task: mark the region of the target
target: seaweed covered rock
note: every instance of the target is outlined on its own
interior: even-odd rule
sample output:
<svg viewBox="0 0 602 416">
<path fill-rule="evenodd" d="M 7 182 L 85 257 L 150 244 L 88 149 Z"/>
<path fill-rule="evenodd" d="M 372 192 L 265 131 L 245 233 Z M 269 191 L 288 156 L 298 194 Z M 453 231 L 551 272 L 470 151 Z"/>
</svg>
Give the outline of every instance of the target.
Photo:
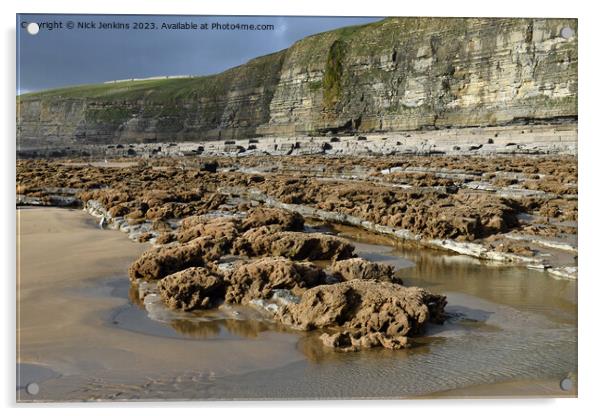
<svg viewBox="0 0 602 416">
<path fill-rule="evenodd" d="M 388 227 L 402 228 L 427 238 L 451 238 L 468 241 L 507 231 L 519 225 L 517 217 L 522 208 L 514 201 L 487 194 L 484 195 L 457 189 L 434 190 L 417 187 L 406 189 L 395 188 L 369 183 L 351 183 L 347 181 L 335 181 L 325 182 L 315 178 L 305 178 L 294 181 L 285 179 L 275 183 L 267 182 L 261 185 L 262 191 L 281 202 L 307 205 L 318 209 L 353 217 Z"/>
<path fill-rule="evenodd" d="M 408 337 L 402 335 L 396 336 L 384 334 L 380 332 L 370 333 L 362 335 L 359 331 L 353 332 L 345 330 L 340 332 L 336 332 L 331 334 L 325 333 L 320 336 L 320 339 L 325 346 L 333 348 L 339 351 L 347 352 L 370 348 L 381 347 L 388 349 L 401 349 L 411 346 Z"/>
<path fill-rule="evenodd" d="M 223 253 L 220 246 L 210 237 L 201 237 L 181 245 L 153 248 L 147 251 L 131 265 L 128 272 L 131 280 L 135 280 L 139 278 L 146 280 L 156 280 L 189 267 L 202 266 L 207 262 L 217 260 Z"/>
<path fill-rule="evenodd" d="M 113 218 L 120 217 L 127 215 L 129 213 L 129 209 L 126 205 L 122 204 L 118 204 L 111 207 L 108 211 L 109 216 Z"/>
<path fill-rule="evenodd" d="M 266 257 L 243 264 L 236 268 L 227 278 L 228 287 L 226 293 L 226 301 L 230 303 L 243 303 L 255 299 L 266 299 L 271 297 L 273 289 L 287 289 L 296 294 L 300 294 L 306 289 L 323 283 L 325 279 L 325 273 L 321 269 L 309 262 L 294 262 L 289 259 L 281 257 Z"/>
<path fill-rule="evenodd" d="M 394 267 L 390 265 L 374 262 L 361 258 L 349 258 L 351 259 L 340 260 L 333 263 L 331 270 L 334 277 L 342 281 L 347 281 L 355 279 L 368 280 L 375 280 L 391 282 L 399 284 L 403 284 L 402 280 L 394 275 Z"/>
<path fill-rule="evenodd" d="M 302 295 L 299 303 L 286 305 L 279 311 L 279 319 L 285 324 L 300 330 L 324 329 L 329 332 L 321 337 L 325 345 L 348 351 L 379 346 L 391 349 L 403 348 L 408 345 L 408 336 L 419 334 L 428 321 L 439 323 L 443 321 L 446 298 L 418 287 L 405 287 L 394 283 L 371 280 L 356 280 L 328 285 L 322 285 L 309 289 Z"/>
<path fill-rule="evenodd" d="M 210 237 L 221 243 L 225 247 L 229 248 L 234 240 L 238 235 L 238 220 L 226 217 L 220 217 L 216 218 L 204 218 L 204 221 L 197 219 L 198 223 L 196 225 L 180 230 L 178 234 L 177 238 L 180 243 L 185 243 L 202 236 Z"/>
<path fill-rule="evenodd" d="M 182 231 L 193 227 L 197 225 L 206 223 L 208 218 L 204 215 L 192 215 L 187 217 L 186 217 L 181 220 L 179 230 Z"/>
<path fill-rule="evenodd" d="M 334 260 L 350 258 L 354 256 L 354 246 L 348 242 L 338 237 L 316 233 L 305 233 L 289 231 L 277 231 L 277 226 L 272 225 L 252 229 L 244 233 L 236 242 L 234 246 L 234 251 L 250 256 L 281 256 L 296 260 Z"/>
<path fill-rule="evenodd" d="M 188 311 L 198 309 L 208 309 L 216 306 L 224 299 L 225 287 L 223 277 L 218 274 L 214 271 L 203 267 L 191 267 L 167 276 L 159 281 L 157 287 L 162 300 L 169 308 Z"/>
<path fill-rule="evenodd" d="M 78 196 L 84 203 L 90 200 L 94 200 L 102 204 L 107 211 L 111 209 L 112 207 L 126 202 L 131 200 L 131 196 L 128 192 L 112 189 L 96 189 L 93 190 L 81 192 Z"/>
<path fill-rule="evenodd" d="M 170 232 L 165 232 L 161 234 L 156 238 L 155 243 L 160 245 L 172 243 L 176 238 L 176 236 L 174 233 Z"/>
<path fill-rule="evenodd" d="M 282 209 L 261 207 L 257 207 L 250 211 L 242 224 L 242 229 L 246 231 L 252 228 L 256 228 L 264 226 L 276 225 L 280 226 L 282 230 L 293 231 L 299 231 L 303 230 L 304 224 L 304 219 L 299 213 L 287 211 Z"/>
</svg>

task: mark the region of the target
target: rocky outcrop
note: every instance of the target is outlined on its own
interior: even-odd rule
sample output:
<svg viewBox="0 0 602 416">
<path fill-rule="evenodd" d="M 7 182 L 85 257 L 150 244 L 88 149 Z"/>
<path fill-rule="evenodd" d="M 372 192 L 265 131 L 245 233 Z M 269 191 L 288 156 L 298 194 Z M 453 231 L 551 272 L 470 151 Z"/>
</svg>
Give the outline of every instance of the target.
<svg viewBox="0 0 602 416">
<path fill-rule="evenodd" d="M 136 241 L 150 237 L 150 244 L 171 244 L 181 235 L 191 232 L 183 241 L 205 232 L 216 242 L 209 253 L 270 256 L 308 254 L 328 260 L 337 253 L 313 238 L 303 244 L 295 243 L 295 234 L 273 236 L 295 223 L 293 211 L 309 219 L 349 225 L 400 240 L 498 262 L 519 264 L 540 270 L 576 266 L 578 205 L 577 200 L 577 158 L 565 156 L 460 158 L 448 156 L 430 157 L 347 157 L 335 158 L 310 156 L 278 157 L 263 156 L 243 159 L 219 159 L 223 170 L 214 174 L 196 170 L 196 162 L 168 159 L 141 160 L 109 168 L 92 164 L 59 161 L 21 160 L 17 162 L 17 204 L 46 205 L 82 202 L 83 208 L 99 220 L 101 228 L 120 230 Z M 163 212 L 166 218 L 155 218 L 155 212 Z M 246 230 L 249 225 L 272 224 Z M 252 215 L 253 221 L 241 226 Z M 273 239 L 282 240 L 272 247 Z"/>
<path fill-rule="evenodd" d="M 226 301 L 230 303 L 244 303 L 256 299 L 269 299 L 275 289 L 286 289 L 297 295 L 308 288 L 324 283 L 326 274 L 321 269 L 309 262 L 294 262 L 288 259 L 280 257 L 268 257 L 251 261 L 236 268 L 227 278 L 228 284 L 226 295 Z"/>
<path fill-rule="evenodd" d="M 300 214 L 284 210 L 264 207 L 257 207 L 250 211 L 242 223 L 242 228 L 245 230 L 266 226 L 276 225 L 282 228 L 282 230 L 298 231 L 302 231 L 304 226 L 304 219 Z"/>
<path fill-rule="evenodd" d="M 146 252 L 130 266 L 129 271 L 130 280 L 135 281 L 136 279 L 151 280 L 157 280 L 181 270 L 191 267 L 205 266 L 207 261 L 217 260 L 223 253 L 218 242 L 211 237 L 203 236 L 182 245 L 161 247 L 151 249 Z"/>
<path fill-rule="evenodd" d="M 179 79 L 136 81 L 68 88 L 24 95 L 17 98 L 18 149 L 69 147 L 83 144 L 107 144 L 238 139 L 259 136 L 284 136 L 384 132 L 514 124 L 560 122 L 577 119 L 577 21 L 573 19 L 412 18 L 389 18 L 373 24 L 345 28 L 310 36 L 279 52 L 254 59 L 246 64 L 213 76 Z"/>
<path fill-rule="evenodd" d="M 322 339 L 325 345 L 344 350 L 354 350 L 379 346 L 391 349 L 398 349 L 408 346 L 407 336 L 419 334 L 428 321 L 443 322 L 446 300 L 445 296 L 435 295 L 422 288 L 406 287 L 397 284 L 370 280 L 355 279 L 346 282 L 318 286 L 308 290 L 303 294 L 299 303 L 286 305 L 281 309 L 280 318 L 283 323 L 302 330 L 329 329 L 331 333 L 322 334 Z"/>
<path fill-rule="evenodd" d="M 235 242 L 234 251 L 249 256 L 281 256 L 296 260 L 335 260 L 353 257 L 354 248 L 352 244 L 338 237 L 316 233 L 309 233 L 282 231 L 275 231 L 274 226 L 268 227 L 264 226 L 247 231 Z"/>
<path fill-rule="evenodd" d="M 223 299 L 225 290 L 223 278 L 215 272 L 202 267 L 191 267 L 165 277 L 159 281 L 157 288 L 162 300 L 166 306 L 172 309 L 178 309 L 186 311 L 200 309 L 209 309 L 215 307 L 219 301 Z"/>
<path fill-rule="evenodd" d="M 369 280 L 375 280 L 391 282 L 403 284 L 402 279 L 398 277 L 394 276 L 394 267 L 386 264 L 373 262 L 362 258 L 351 258 L 334 262 L 331 269 L 334 278 L 345 281 L 356 279 Z"/>
</svg>

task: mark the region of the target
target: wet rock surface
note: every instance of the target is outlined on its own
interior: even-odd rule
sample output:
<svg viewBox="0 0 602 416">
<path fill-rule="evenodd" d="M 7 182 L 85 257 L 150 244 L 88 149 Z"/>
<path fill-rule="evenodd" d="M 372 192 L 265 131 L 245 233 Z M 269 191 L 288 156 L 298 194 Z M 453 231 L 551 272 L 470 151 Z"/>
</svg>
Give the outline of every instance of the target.
<svg viewBox="0 0 602 416">
<path fill-rule="evenodd" d="M 344 240 L 337 237 L 318 233 L 307 233 L 283 231 L 277 231 L 271 226 L 248 230 L 235 244 L 235 250 L 249 256 L 259 256 L 266 255 L 281 256 L 296 260 L 335 260 L 353 257 L 354 246 Z"/>
<path fill-rule="evenodd" d="M 445 298 L 420 289 L 405 287 L 390 266 L 356 257 L 353 244 L 320 228 L 305 224 L 306 220 L 341 223 L 430 247 L 441 248 L 480 258 L 525 265 L 544 270 L 559 278 L 576 277 L 577 183 L 576 158 L 558 156 L 469 158 L 435 157 L 356 157 L 338 158 L 307 156 L 273 158 L 265 157 L 204 159 L 176 158 L 114 162 L 114 167 L 53 160 L 22 160 L 17 162 L 17 190 L 20 204 L 51 204 L 70 197 L 99 219 L 99 226 L 129 232 L 130 238 L 153 246 L 130 266 L 129 275 L 132 282 L 157 282 L 158 296 L 169 309 L 191 311 L 215 308 L 223 303 L 249 305 L 285 326 L 321 332 L 324 344 L 346 352 L 374 346 L 395 349 L 411 345 L 408 338 L 419 334 L 427 323 L 442 320 Z M 215 163 L 216 170 L 203 169 L 204 163 Z"/>
<path fill-rule="evenodd" d="M 335 332 L 322 335 L 322 339 L 325 345 L 345 350 L 354 350 L 379 346 L 391 349 L 398 349 L 408 346 L 407 336 L 419 334 L 427 321 L 442 323 L 444 317 L 443 312 L 446 302 L 444 296 L 435 295 L 424 289 L 412 287 L 405 287 L 394 283 L 355 279 L 350 281 L 315 287 L 305 292 L 298 304 L 285 306 L 278 317 L 285 323 L 301 330 L 321 329 L 328 328 Z"/>
<path fill-rule="evenodd" d="M 360 258 L 351 258 L 334 262 L 331 268 L 332 273 L 335 278 L 346 281 L 355 279 L 370 280 L 375 280 L 391 282 L 403 284 L 401 278 L 394 276 L 394 267 L 390 265 L 370 261 Z"/>
<path fill-rule="evenodd" d="M 199 309 L 208 309 L 217 306 L 218 302 L 224 297 L 225 287 L 223 277 L 215 272 L 202 267 L 192 267 L 167 276 L 159 281 L 158 286 L 158 290 L 162 299 L 166 306 L 172 309 L 179 309 L 187 311 Z"/>
<path fill-rule="evenodd" d="M 167 244 L 179 239 L 188 240 L 203 232 L 207 225 L 191 231 L 193 221 L 208 222 L 206 215 L 223 216 L 246 212 L 246 224 L 238 229 L 239 236 L 260 226 L 271 227 L 272 232 L 302 230 L 299 215 L 352 225 L 401 239 L 494 261 L 518 263 L 543 268 L 575 266 L 557 261 L 556 253 L 547 249 L 552 245 L 576 251 L 577 191 L 577 164 L 574 156 L 430 156 L 281 156 L 256 155 L 247 157 L 179 157 L 144 159 L 129 158 L 102 164 L 57 160 L 20 160 L 17 164 L 17 202 L 21 205 L 35 205 L 96 204 L 96 216 L 104 220 L 109 227 L 129 232 L 133 239 L 149 239 L 153 243 Z M 562 240 L 561 245 L 544 242 L 544 248 L 516 239 L 526 237 Z M 206 163 L 218 165 L 215 172 L 204 169 Z M 275 214 L 272 207 L 285 208 L 285 214 Z M 225 238 L 234 245 L 239 238 L 230 235 Z M 218 228 L 226 227 L 233 233 L 232 225 L 222 224 Z M 280 255 L 267 248 L 267 255 Z"/>
<path fill-rule="evenodd" d="M 309 262 L 295 262 L 282 257 L 268 257 L 255 260 L 235 268 L 227 277 L 228 287 L 225 298 L 228 303 L 247 303 L 254 299 L 268 299 L 273 295 L 273 291 L 279 289 L 285 289 L 290 291 L 294 294 L 299 294 L 308 288 L 324 283 L 326 275 L 323 270 Z"/>
</svg>

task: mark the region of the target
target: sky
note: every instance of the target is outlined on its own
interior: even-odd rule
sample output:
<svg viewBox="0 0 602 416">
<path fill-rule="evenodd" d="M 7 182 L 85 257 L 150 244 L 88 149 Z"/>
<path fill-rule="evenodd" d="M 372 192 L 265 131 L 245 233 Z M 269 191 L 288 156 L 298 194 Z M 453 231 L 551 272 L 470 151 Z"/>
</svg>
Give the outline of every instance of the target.
<svg viewBox="0 0 602 416">
<path fill-rule="evenodd" d="M 209 75 L 244 63 L 252 58 L 287 48 L 296 41 L 310 35 L 346 26 L 369 23 L 383 19 L 379 17 L 360 18 L 350 17 L 199 16 L 49 15 L 19 14 L 17 18 L 17 94 L 65 86 L 104 82 L 112 80 L 169 75 Z M 273 30 L 247 30 L 236 28 L 236 24 L 255 25 L 273 25 Z M 41 30 L 35 35 L 30 35 L 25 27 L 30 22 L 37 22 Z M 196 24 L 197 28 L 177 29 L 162 26 L 178 24 Z M 219 24 L 222 28 L 218 29 L 214 24 Z M 227 25 L 235 28 L 228 30 Z M 81 27 L 85 23 L 89 28 Z M 127 23 L 130 28 L 123 28 Z"/>
</svg>

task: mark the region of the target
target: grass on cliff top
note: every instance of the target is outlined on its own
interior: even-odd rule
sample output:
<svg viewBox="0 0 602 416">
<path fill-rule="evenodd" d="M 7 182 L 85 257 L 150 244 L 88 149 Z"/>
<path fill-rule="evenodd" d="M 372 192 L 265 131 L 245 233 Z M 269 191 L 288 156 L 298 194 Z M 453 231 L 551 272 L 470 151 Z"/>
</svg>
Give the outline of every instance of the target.
<svg viewBox="0 0 602 416">
<path fill-rule="evenodd" d="M 277 80 L 285 57 L 289 63 L 303 68 L 315 65 L 318 69 L 325 68 L 331 47 L 336 40 L 348 46 L 345 56 L 375 56 L 408 45 L 422 44 L 427 46 L 433 37 L 464 35 L 470 21 L 480 21 L 488 19 L 472 18 L 424 18 L 398 17 L 388 18 L 372 23 L 345 27 L 309 36 L 297 42 L 288 49 L 254 59 L 245 64 L 214 75 L 180 79 L 171 79 L 128 81 L 118 83 L 85 85 L 26 94 L 17 97 L 17 101 L 23 102 L 44 99 L 53 100 L 76 99 L 95 99 L 106 102 L 143 100 L 161 102 L 204 98 L 209 100 L 221 98 L 235 89 L 243 89 L 261 87 Z M 495 19 L 496 26 L 510 19 Z M 310 86 L 314 92 L 320 88 L 316 83 Z"/>
<path fill-rule="evenodd" d="M 243 65 L 229 69 L 219 74 L 186 78 L 130 81 L 102 84 L 91 84 L 61 88 L 29 93 L 18 96 L 17 100 L 22 102 L 48 99 L 52 100 L 79 99 L 95 99 L 103 101 L 133 101 L 137 100 L 158 101 L 217 97 L 227 93 L 240 82 L 249 81 L 252 86 L 259 86 L 268 78 L 275 75 L 280 68 L 287 50 L 288 49 L 256 58 Z M 309 36 L 296 43 L 292 48 L 300 49 L 307 60 L 316 60 L 318 50 L 328 50 L 333 39 L 348 40 L 361 34 L 363 30 L 380 27 L 385 20 L 372 23 L 346 27 Z"/>
<path fill-rule="evenodd" d="M 149 101 L 170 101 L 190 99 L 219 97 L 240 85 L 248 87 L 258 87 L 264 84 L 269 78 L 277 76 L 282 63 L 285 51 L 281 51 L 253 59 L 245 64 L 227 70 L 219 74 L 186 78 L 159 79 L 151 80 L 126 81 L 114 83 L 92 84 L 54 89 L 24 94 L 17 97 L 18 101 L 31 101 L 43 99 L 59 100 L 70 99 L 96 99 L 104 101 L 134 101 L 143 99 Z"/>
<path fill-rule="evenodd" d="M 98 98 L 131 99 L 142 98 L 156 89 L 165 89 L 177 91 L 182 88 L 191 87 L 196 82 L 203 81 L 198 78 L 174 79 L 128 81 L 114 83 L 100 84 L 91 84 L 69 87 L 54 89 L 31 93 L 21 95 L 19 98 L 24 101 L 48 98 L 79 99 L 80 98 Z"/>
</svg>

